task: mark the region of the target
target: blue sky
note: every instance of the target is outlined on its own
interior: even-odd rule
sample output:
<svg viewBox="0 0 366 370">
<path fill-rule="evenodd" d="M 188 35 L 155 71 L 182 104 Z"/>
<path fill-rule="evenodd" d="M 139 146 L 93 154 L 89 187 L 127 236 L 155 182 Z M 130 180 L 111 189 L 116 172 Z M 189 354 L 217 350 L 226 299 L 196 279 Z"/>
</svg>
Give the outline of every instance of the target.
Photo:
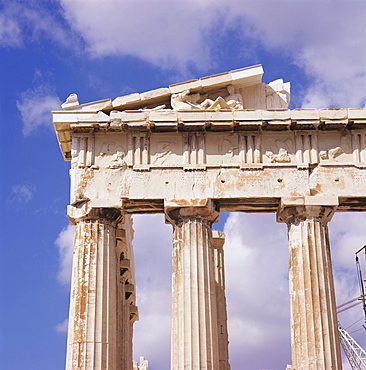
<svg viewBox="0 0 366 370">
<path fill-rule="evenodd" d="M 116 1 L 48 0 L 10 1 L 0 0 L 0 91 L 1 237 L 0 280 L 1 294 L 0 317 L 0 368 L 12 370 L 60 370 L 64 368 L 66 343 L 65 323 L 68 313 L 72 228 L 67 226 L 66 207 L 69 195 L 68 163 L 63 161 L 53 129 L 50 111 L 59 109 L 70 93 L 77 93 L 82 103 L 165 87 L 169 84 L 262 63 L 265 71 L 263 81 L 267 83 L 278 78 L 291 82 L 291 108 L 312 107 L 366 107 L 366 34 L 364 30 L 366 3 L 358 0 L 338 1 L 236 1 L 202 0 L 170 1 L 156 0 Z M 290 361 L 287 265 L 287 239 L 285 226 L 276 224 L 274 215 L 223 214 L 217 227 L 227 233 L 226 253 L 231 369 L 264 369 L 283 370 Z M 150 361 L 150 370 L 169 369 L 170 278 L 171 229 L 158 215 L 135 218 L 136 239 L 134 243 L 137 273 L 138 301 L 141 319 L 135 326 L 135 359 L 142 355 Z M 365 214 L 337 214 L 330 224 L 333 258 L 338 302 L 342 303 L 358 294 L 353 253 L 366 243 Z M 342 314 L 340 318 L 345 327 L 355 323 L 349 331 L 361 329 L 362 309 L 355 308 Z M 365 331 L 357 331 L 353 335 L 366 348 Z M 151 245 L 151 233 L 158 244 Z"/>
</svg>

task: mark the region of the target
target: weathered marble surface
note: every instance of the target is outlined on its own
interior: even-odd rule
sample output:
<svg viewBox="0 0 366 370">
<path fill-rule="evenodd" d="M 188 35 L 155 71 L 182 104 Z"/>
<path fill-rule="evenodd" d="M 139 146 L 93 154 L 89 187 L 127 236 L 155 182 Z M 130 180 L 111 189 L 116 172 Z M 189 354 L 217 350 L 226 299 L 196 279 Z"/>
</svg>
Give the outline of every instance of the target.
<svg viewBox="0 0 366 370">
<path fill-rule="evenodd" d="M 327 224 L 334 211 L 366 211 L 366 109 L 305 109 L 288 110 L 290 84 L 280 79 L 265 85 L 262 81 L 262 66 L 254 66 L 146 92 L 81 104 L 73 93 L 63 105 L 63 111 L 53 112 L 53 120 L 64 160 L 71 161 L 71 197 L 68 215 L 79 231 L 75 244 L 74 271 L 69 332 L 68 369 L 132 368 L 132 335 L 132 324 L 137 317 L 133 281 L 132 229 L 128 226 L 124 235 L 122 223 L 107 218 L 116 211 L 127 221 L 132 213 L 163 213 L 174 228 L 173 287 L 172 369 L 229 369 L 223 255 L 221 243 L 212 239 L 211 225 L 220 211 L 277 212 L 278 220 L 288 224 L 290 250 L 291 314 L 293 369 L 341 369 Z M 93 326 L 96 308 L 107 298 L 118 310 L 101 309 L 103 320 L 96 320 L 98 328 Z M 110 265 L 107 281 L 98 280 L 98 270 Z M 108 339 L 99 340 L 99 335 L 118 322 L 116 330 L 108 331 Z M 109 254 L 102 262 L 91 251 L 98 251 L 97 255 Z M 78 304 L 80 300 L 92 302 L 87 306 Z M 116 297 L 124 297 L 121 303 L 116 304 Z"/>
<path fill-rule="evenodd" d="M 103 370 L 107 369 L 116 370 L 123 369 L 132 370 L 132 327 L 134 322 L 138 317 L 137 307 L 135 306 L 134 265 L 131 240 L 133 235 L 131 217 L 126 215 L 123 224 L 120 209 L 93 209 L 90 213 L 81 217 L 71 218 L 76 227 L 70 305 L 66 369 L 71 370 Z"/>
<path fill-rule="evenodd" d="M 329 240 L 327 224 L 333 215 L 337 205 L 337 197 L 309 197 L 302 201 L 282 201 L 278 214 L 278 220 L 288 224 L 290 253 L 289 264 L 290 290 L 291 316 L 292 364 L 295 370 L 322 369 L 341 369 L 342 365 L 338 332 L 338 325 Z"/>
<path fill-rule="evenodd" d="M 181 207 L 169 204 L 166 211 L 167 218 L 173 226 L 173 244 L 172 313 L 171 370 L 197 369 L 220 370 L 219 351 L 217 301 L 217 295 L 215 279 L 214 252 L 213 254 L 211 224 L 217 220 L 218 214 L 213 203 L 209 202 L 207 206 L 201 207 L 196 205 Z"/>
<path fill-rule="evenodd" d="M 198 110 L 178 111 L 170 110 L 112 111 L 108 114 L 101 112 L 67 111 L 54 113 L 54 122 L 65 158 L 71 159 L 72 196 L 70 204 L 77 204 L 86 200 L 99 206 L 123 206 L 127 212 L 163 212 L 164 199 L 215 199 L 219 204 L 221 210 L 230 211 L 240 210 L 245 211 L 276 211 L 281 197 L 288 196 L 300 197 L 310 195 L 334 195 L 339 197 L 338 210 L 365 210 L 366 176 L 366 109 L 325 109 L 321 110 Z"/>
<path fill-rule="evenodd" d="M 342 123 L 339 128 L 330 130 L 315 130 L 253 131 L 249 132 L 223 131 L 154 132 L 150 131 L 77 133 L 73 133 L 73 149 L 71 153 L 71 205 L 87 203 L 91 206 L 122 207 L 129 212 L 163 212 L 164 199 L 216 199 L 222 211 L 255 211 L 276 211 L 281 197 L 300 197 L 310 195 L 334 195 L 339 197 L 339 210 L 363 210 L 366 206 L 366 152 L 365 145 L 366 129 L 346 129 Z"/>
</svg>

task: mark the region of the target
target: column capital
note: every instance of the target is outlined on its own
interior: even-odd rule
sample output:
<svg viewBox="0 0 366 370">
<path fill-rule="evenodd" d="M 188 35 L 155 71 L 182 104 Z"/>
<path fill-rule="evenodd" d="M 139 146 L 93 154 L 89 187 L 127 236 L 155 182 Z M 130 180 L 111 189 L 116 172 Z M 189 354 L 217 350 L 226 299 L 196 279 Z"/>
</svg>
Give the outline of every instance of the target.
<svg viewBox="0 0 366 370">
<path fill-rule="evenodd" d="M 117 223 L 122 222 L 123 218 L 122 209 L 113 207 L 90 207 L 87 203 L 81 207 L 77 207 L 72 205 L 68 205 L 67 212 L 70 223 L 74 225 L 78 222 L 82 220 L 94 220 L 99 219 Z"/>
<path fill-rule="evenodd" d="M 215 230 L 213 230 L 212 233 L 212 245 L 214 249 L 222 249 L 225 242 L 225 234 L 222 232 Z"/>
<path fill-rule="evenodd" d="M 214 223 L 218 221 L 219 214 L 219 210 L 217 204 L 213 200 L 209 199 L 194 199 L 186 200 L 165 200 L 164 204 L 166 223 L 175 224 L 181 219 L 194 218 L 198 218 Z"/>
<path fill-rule="evenodd" d="M 277 213 L 277 222 L 283 222 L 289 224 L 295 224 L 301 221 L 310 220 L 315 220 L 326 223 L 330 221 L 338 205 L 338 197 L 334 196 L 306 196 L 304 197 L 282 198 Z"/>
</svg>

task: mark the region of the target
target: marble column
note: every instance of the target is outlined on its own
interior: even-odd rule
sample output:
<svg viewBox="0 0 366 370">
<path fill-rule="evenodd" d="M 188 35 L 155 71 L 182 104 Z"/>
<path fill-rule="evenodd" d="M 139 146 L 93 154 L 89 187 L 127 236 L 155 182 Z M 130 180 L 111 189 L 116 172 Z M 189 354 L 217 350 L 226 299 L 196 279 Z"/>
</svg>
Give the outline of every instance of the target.
<svg viewBox="0 0 366 370">
<path fill-rule="evenodd" d="M 117 369 L 133 370 L 133 345 L 133 324 L 138 318 L 138 311 L 135 304 L 136 300 L 135 294 L 134 261 L 131 241 L 133 232 L 131 216 L 124 214 L 124 223 L 119 223 L 116 231 L 117 247 L 117 256 L 119 256 L 119 269 L 118 302 L 117 330 L 118 332 L 117 340 L 118 356 Z"/>
<path fill-rule="evenodd" d="M 292 365 L 295 370 L 320 370 L 331 369 L 340 370 L 342 366 L 337 325 L 336 307 L 329 240 L 327 224 L 330 220 L 335 210 L 337 203 L 337 199 L 333 197 L 322 197 L 310 197 L 282 203 L 278 213 L 278 221 L 287 222 L 290 252 L 289 263 L 291 319 Z"/>
<path fill-rule="evenodd" d="M 224 251 L 223 246 L 225 242 L 225 236 L 223 232 L 213 231 L 213 236 L 212 240 L 214 256 L 216 289 L 217 303 L 218 329 L 219 357 L 220 370 L 230 370 L 228 344 L 229 346 L 227 322 L 227 310 L 225 288 L 225 278 L 224 255 Z"/>
<path fill-rule="evenodd" d="M 133 369 L 133 325 L 138 318 L 137 307 L 133 304 L 134 286 L 126 279 L 124 272 L 121 276 L 118 288 L 118 300 L 116 330 L 117 328 L 117 365 L 116 369 L 131 370 Z"/>
<path fill-rule="evenodd" d="M 121 219 L 120 210 L 112 208 L 94 208 L 86 215 L 72 220 L 76 225 L 73 264 L 73 270 L 70 305 L 66 369 L 71 370 L 117 370 L 119 349 L 117 344 L 122 342 L 117 340 L 118 332 L 117 318 L 119 309 L 120 289 L 119 257 L 116 250 L 116 225 Z M 132 369 L 132 357 L 130 360 Z"/>
<path fill-rule="evenodd" d="M 173 225 L 173 256 L 172 307 L 171 370 L 177 370 L 219 370 L 219 355 L 217 315 L 217 299 L 211 225 L 218 219 L 219 213 L 213 203 L 209 202 L 206 206 L 190 206 L 166 209 L 167 220 Z"/>
</svg>

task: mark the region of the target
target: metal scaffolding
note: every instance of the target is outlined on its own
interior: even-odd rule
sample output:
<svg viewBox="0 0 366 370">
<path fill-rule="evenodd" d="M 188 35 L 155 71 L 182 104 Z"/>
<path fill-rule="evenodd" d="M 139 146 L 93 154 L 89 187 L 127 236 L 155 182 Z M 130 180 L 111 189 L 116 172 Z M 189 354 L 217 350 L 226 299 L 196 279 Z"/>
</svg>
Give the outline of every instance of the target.
<svg viewBox="0 0 366 370">
<path fill-rule="evenodd" d="M 344 351 L 353 370 L 366 370 L 366 351 L 363 349 L 361 347 L 347 331 L 340 326 L 339 327 L 340 341 Z"/>
</svg>

